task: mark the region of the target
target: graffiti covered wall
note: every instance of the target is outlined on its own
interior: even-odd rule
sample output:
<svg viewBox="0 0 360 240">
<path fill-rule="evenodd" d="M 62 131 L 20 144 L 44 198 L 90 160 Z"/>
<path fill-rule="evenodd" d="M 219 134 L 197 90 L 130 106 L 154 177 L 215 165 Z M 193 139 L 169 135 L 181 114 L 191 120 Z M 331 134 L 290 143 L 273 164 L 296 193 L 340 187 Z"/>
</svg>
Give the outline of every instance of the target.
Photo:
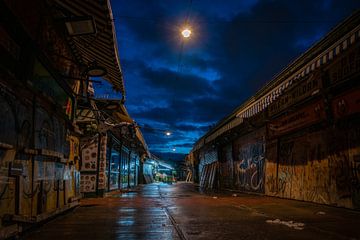
<svg viewBox="0 0 360 240">
<path fill-rule="evenodd" d="M 266 179 L 265 193 L 268 195 L 299 200 L 309 201 L 318 203 L 352 208 L 356 208 L 360 207 L 359 200 L 360 140 L 360 128 L 355 126 L 350 129 L 330 129 L 307 133 L 299 136 L 295 134 L 278 140 L 274 140 L 267 146 Z"/>
<path fill-rule="evenodd" d="M 234 169 L 235 187 L 240 190 L 245 191 L 257 192 L 264 193 L 264 181 L 265 149 L 265 128 L 263 128 L 248 134 L 235 141 L 234 144 L 235 157 L 234 162 Z"/>
</svg>

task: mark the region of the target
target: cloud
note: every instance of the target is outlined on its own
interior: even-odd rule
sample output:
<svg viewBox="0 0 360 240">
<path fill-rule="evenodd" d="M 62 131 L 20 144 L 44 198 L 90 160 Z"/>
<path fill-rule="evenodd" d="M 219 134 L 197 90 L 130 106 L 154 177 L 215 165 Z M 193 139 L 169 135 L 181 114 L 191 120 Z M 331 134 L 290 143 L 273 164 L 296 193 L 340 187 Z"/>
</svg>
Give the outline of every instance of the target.
<svg viewBox="0 0 360 240">
<path fill-rule="evenodd" d="M 208 126 L 217 122 L 231 112 L 245 100 L 252 95 L 282 69 L 318 40 L 341 20 L 360 7 L 360 2 L 353 0 L 338 1 L 330 0 L 321 0 L 317 1 L 257 0 L 240 1 L 236 0 L 220 1 L 194 0 L 189 19 L 194 31 L 194 37 L 185 43 L 182 48 L 179 30 L 184 21 L 188 11 L 188 2 L 173 0 L 162 1 L 158 0 L 145 1 L 141 0 L 113 0 L 112 3 L 119 45 L 119 51 L 127 95 L 127 106 L 130 114 L 138 122 L 158 129 L 169 128 L 173 129 L 179 134 L 166 139 L 156 130 L 142 129 L 146 140 L 152 149 L 160 149 L 162 145 L 179 147 L 182 151 L 188 151 L 194 141 L 208 130 Z M 172 151 L 167 148 L 160 151 Z"/>
<path fill-rule="evenodd" d="M 190 97 L 194 95 L 194 94 L 199 95 L 206 94 L 214 92 L 214 90 L 207 80 L 198 76 L 182 73 L 178 73 L 165 68 L 159 69 L 155 69 L 147 68 L 142 71 L 142 77 L 146 79 L 148 84 L 152 85 L 154 87 L 166 90 L 167 91 L 172 93 L 170 94 L 180 95 L 184 97 Z"/>
</svg>

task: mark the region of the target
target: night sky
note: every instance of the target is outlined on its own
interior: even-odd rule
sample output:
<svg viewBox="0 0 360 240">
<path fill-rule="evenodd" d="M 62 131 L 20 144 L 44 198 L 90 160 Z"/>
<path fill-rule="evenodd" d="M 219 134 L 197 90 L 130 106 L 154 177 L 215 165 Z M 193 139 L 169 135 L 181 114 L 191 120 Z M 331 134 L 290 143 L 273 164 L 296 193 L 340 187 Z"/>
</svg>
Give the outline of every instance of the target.
<svg viewBox="0 0 360 240">
<path fill-rule="evenodd" d="M 118 43 L 121 66 L 124 74 L 127 101 L 126 106 L 130 115 L 139 125 L 152 152 L 159 155 L 170 156 L 165 153 L 183 154 L 188 153 L 196 140 L 209 130 L 211 126 L 230 113 L 284 67 L 319 40 L 338 23 L 360 7 L 360 1 L 302 0 L 303 1 L 209 0 L 186 0 L 111 0 Z M 191 38 L 184 41 L 180 33 L 187 20 L 192 32 Z M 98 94 L 109 94 L 109 98 L 120 97 L 109 91 L 110 87 L 104 84 L 98 87 Z M 172 132 L 171 137 L 164 134 L 167 130 Z"/>
</svg>

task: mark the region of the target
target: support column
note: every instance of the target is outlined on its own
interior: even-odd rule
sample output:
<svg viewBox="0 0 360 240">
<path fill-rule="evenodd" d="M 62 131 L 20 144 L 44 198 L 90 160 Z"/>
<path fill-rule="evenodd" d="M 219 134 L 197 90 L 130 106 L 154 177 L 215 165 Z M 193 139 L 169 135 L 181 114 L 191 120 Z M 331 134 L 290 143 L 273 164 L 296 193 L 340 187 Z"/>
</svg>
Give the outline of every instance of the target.
<svg viewBox="0 0 360 240">
<path fill-rule="evenodd" d="M 131 155 L 131 151 L 129 151 L 128 160 L 127 164 L 128 164 L 127 178 L 128 182 L 127 180 L 128 188 L 130 188 L 130 167 Z"/>
</svg>

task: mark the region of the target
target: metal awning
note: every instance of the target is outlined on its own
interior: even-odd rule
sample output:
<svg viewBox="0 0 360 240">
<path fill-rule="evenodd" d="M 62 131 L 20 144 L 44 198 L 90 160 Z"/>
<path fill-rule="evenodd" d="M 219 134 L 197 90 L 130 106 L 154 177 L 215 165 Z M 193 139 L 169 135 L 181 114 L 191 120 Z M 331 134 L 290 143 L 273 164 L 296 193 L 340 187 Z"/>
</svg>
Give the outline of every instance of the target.
<svg viewBox="0 0 360 240">
<path fill-rule="evenodd" d="M 104 99 L 94 99 L 95 102 L 97 107 L 107 120 L 114 123 L 115 124 L 123 122 L 129 123 L 133 123 L 134 121 L 133 120 L 129 115 L 125 107 L 121 101 L 120 100 Z"/>
<path fill-rule="evenodd" d="M 125 91 L 122 73 L 119 60 L 118 53 L 117 43 L 112 12 L 110 2 L 109 0 L 74 1 L 75 0 L 55 0 L 56 4 L 61 8 L 66 17 L 77 17 L 92 16 L 94 20 L 97 33 L 89 35 L 72 36 L 67 38 L 74 55 L 81 64 L 88 66 L 95 62 L 100 66 L 106 68 L 107 74 L 103 78 L 110 82 L 113 86 L 115 90 L 121 92 L 124 98 L 125 96 Z"/>
</svg>

